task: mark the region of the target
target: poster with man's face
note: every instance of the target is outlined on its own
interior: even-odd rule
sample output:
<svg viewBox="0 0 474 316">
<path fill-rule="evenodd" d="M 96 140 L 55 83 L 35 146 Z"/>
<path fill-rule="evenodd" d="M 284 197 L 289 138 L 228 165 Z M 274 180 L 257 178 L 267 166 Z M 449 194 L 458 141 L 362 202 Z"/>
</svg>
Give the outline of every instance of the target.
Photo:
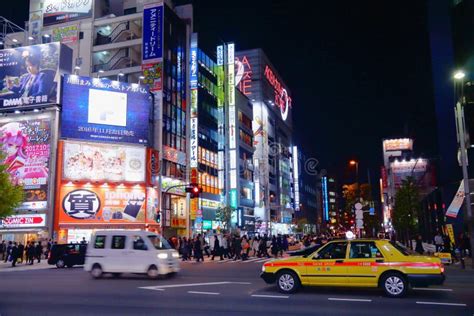
<svg viewBox="0 0 474 316">
<path fill-rule="evenodd" d="M 51 43 L 10 49 L 0 50 L 0 110 L 22 107 L 31 107 L 57 103 L 57 87 L 60 80 L 58 71 L 59 67 L 60 43 Z"/>
<path fill-rule="evenodd" d="M 51 147 L 51 118 L 43 116 L 32 116 L 22 119 L 17 119 L 7 118 L 0 120 L 0 150 L 4 156 L 3 162 L 7 167 L 12 183 L 23 186 L 25 194 L 25 199 L 19 209 L 35 210 L 46 209 L 48 206 L 48 198 L 49 166 Z"/>
</svg>

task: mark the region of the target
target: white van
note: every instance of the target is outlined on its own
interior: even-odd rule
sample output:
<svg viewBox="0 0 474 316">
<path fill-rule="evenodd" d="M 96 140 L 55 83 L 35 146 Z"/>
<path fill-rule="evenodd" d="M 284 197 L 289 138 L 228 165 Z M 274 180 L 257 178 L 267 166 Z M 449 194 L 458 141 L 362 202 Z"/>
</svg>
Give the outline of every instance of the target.
<svg viewBox="0 0 474 316">
<path fill-rule="evenodd" d="M 105 273 L 111 273 L 115 276 L 120 276 L 121 273 L 131 273 L 146 274 L 151 278 L 155 279 L 160 275 L 164 275 L 180 271 L 179 262 L 179 255 L 177 251 L 173 249 L 165 239 L 159 235 L 146 231 L 105 230 L 103 231 L 97 231 L 92 235 L 87 249 L 84 270 L 90 272 L 94 278 L 99 278 Z"/>
</svg>

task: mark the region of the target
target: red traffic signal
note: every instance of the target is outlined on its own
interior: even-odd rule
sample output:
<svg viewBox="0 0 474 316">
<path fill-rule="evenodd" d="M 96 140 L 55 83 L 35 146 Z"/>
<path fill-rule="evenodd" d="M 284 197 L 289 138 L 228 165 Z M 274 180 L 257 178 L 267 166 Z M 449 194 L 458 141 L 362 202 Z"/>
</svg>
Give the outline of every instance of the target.
<svg viewBox="0 0 474 316">
<path fill-rule="evenodd" d="M 201 192 L 202 194 L 203 190 L 198 184 L 191 184 L 185 188 L 185 192 L 189 193 L 191 194 L 191 198 L 199 198 Z"/>
</svg>

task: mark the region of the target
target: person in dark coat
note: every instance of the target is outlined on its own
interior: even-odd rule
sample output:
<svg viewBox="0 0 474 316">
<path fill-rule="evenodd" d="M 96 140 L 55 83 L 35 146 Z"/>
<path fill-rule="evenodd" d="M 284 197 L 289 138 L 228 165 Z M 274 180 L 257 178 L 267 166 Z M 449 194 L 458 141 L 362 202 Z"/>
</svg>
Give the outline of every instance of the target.
<svg viewBox="0 0 474 316">
<path fill-rule="evenodd" d="M 423 255 L 424 251 L 424 249 L 422 243 L 422 239 L 421 235 L 418 235 L 416 241 L 415 251 L 422 255 Z"/>
<path fill-rule="evenodd" d="M 215 235 L 214 238 L 214 245 L 212 259 L 210 260 L 214 260 L 214 258 L 216 255 L 220 256 L 220 260 L 223 260 L 223 256 L 220 245 L 219 240 L 217 235 Z"/>
<path fill-rule="evenodd" d="M 195 238 L 194 243 L 194 250 L 193 248 L 194 253 L 194 257 L 198 263 L 200 260 L 204 261 L 201 244 L 201 240 L 200 240 L 199 236 Z"/>
<path fill-rule="evenodd" d="M 233 242 L 233 246 L 235 254 L 234 261 L 243 259 L 242 258 L 241 255 L 242 248 L 241 247 L 241 239 L 237 236 L 236 236 Z"/>
<path fill-rule="evenodd" d="M 40 263 L 43 250 L 41 243 L 42 242 L 38 242 L 35 247 L 35 255 L 38 263 Z"/>
<path fill-rule="evenodd" d="M 25 246 L 20 242 L 18 246 L 18 255 L 19 263 L 23 263 L 24 252 Z"/>
<path fill-rule="evenodd" d="M 277 258 L 278 256 L 279 247 L 277 239 L 274 235 L 272 238 L 271 247 L 271 252 L 274 257 Z"/>
<path fill-rule="evenodd" d="M 5 255 L 4 262 L 7 262 L 9 257 L 11 253 L 11 248 L 12 250 L 13 245 L 12 241 L 9 241 L 8 244 L 7 248 L 6 246 L 6 251 Z"/>
<path fill-rule="evenodd" d="M 27 253 L 28 260 L 28 264 L 32 265 L 34 264 L 35 252 L 35 248 L 33 242 L 30 242 L 28 246 Z"/>
<path fill-rule="evenodd" d="M 18 253 L 18 247 L 16 242 L 15 241 L 11 249 L 11 257 L 12 267 L 15 267 L 18 259 L 19 254 Z"/>
</svg>

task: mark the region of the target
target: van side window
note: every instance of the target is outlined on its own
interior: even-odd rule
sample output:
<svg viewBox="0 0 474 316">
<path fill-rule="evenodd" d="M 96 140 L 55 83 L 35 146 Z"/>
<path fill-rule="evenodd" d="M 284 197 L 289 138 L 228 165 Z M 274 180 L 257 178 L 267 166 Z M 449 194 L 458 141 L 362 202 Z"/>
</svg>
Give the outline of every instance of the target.
<svg viewBox="0 0 474 316">
<path fill-rule="evenodd" d="M 147 246 L 146 245 L 144 240 L 139 236 L 134 236 L 133 239 L 133 249 L 136 250 L 148 250 Z"/>
<path fill-rule="evenodd" d="M 126 236 L 113 236 L 112 238 L 112 242 L 111 249 L 123 249 L 125 248 L 125 244 Z"/>
<path fill-rule="evenodd" d="M 105 245 L 106 237 L 107 236 L 99 235 L 95 237 L 94 248 L 99 249 L 104 249 Z"/>
</svg>

